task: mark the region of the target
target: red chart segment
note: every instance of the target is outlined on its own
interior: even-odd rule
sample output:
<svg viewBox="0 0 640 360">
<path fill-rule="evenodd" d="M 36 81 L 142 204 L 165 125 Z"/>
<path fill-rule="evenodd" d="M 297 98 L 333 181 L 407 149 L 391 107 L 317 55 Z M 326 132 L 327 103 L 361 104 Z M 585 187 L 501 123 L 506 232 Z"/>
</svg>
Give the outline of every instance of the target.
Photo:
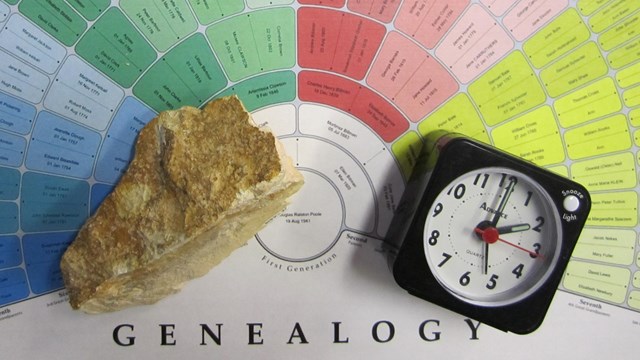
<svg viewBox="0 0 640 360">
<path fill-rule="evenodd" d="M 298 62 L 301 67 L 335 72 L 357 80 L 362 80 L 370 66 L 386 32 L 386 28 L 378 23 L 360 16 L 334 10 L 318 8 L 300 8 L 298 12 Z"/>
<path fill-rule="evenodd" d="M 469 3 L 469 0 L 449 1 L 427 0 L 404 2 L 394 23 L 396 29 L 412 37 L 421 44 L 430 49 L 434 48 L 440 40 L 462 13 Z"/>
<path fill-rule="evenodd" d="M 398 8 L 402 2 L 401 0 L 374 0 L 370 1 L 350 0 L 347 5 L 348 9 L 353 12 L 365 15 L 385 23 L 389 23 L 393 18 Z"/>
<path fill-rule="evenodd" d="M 299 96 L 301 100 L 329 105 L 351 114 L 365 123 L 386 142 L 392 142 L 409 128 L 409 124 L 405 117 L 390 103 L 377 93 L 353 81 L 336 75 L 313 71 L 303 71 L 298 74 Z"/>
<path fill-rule="evenodd" d="M 515 43 L 503 27 L 498 24 L 494 18 L 479 5 L 471 5 L 466 12 L 450 30 L 435 50 L 435 56 L 444 62 L 462 83 L 467 83 L 489 68 L 515 47 Z"/>
<path fill-rule="evenodd" d="M 331 7 L 340 8 L 344 6 L 346 0 L 301 0 L 297 1 L 301 4 L 306 5 L 319 5 Z"/>
<path fill-rule="evenodd" d="M 369 85 L 389 98 L 405 112 L 412 122 L 417 122 L 457 92 L 459 88 L 458 83 L 448 71 L 435 59 L 411 40 L 396 32 L 391 32 L 386 39 L 367 79 Z"/>
</svg>

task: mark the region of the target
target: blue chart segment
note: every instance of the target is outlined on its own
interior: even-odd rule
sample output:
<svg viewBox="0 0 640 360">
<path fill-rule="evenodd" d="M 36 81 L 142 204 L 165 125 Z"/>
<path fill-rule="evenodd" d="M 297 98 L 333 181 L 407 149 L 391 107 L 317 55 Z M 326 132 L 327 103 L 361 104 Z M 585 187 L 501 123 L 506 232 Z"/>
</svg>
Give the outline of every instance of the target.
<svg viewBox="0 0 640 360">
<path fill-rule="evenodd" d="M 260 126 L 271 127 L 308 181 L 303 192 L 282 215 L 256 236 L 268 259 L 297 268 L 330 263 L 336 242 L 356 244 L 366 238 L 382 241 L 426 133 L 439 128 L 462 132 L 581 182 L 593 193 L 594 208 L 560 289 L 640 312 L 640 250 L 638 209 L 640 146 L 640 2 L 632 0 L 600 1 L 583 0 L 531 1 L 524 0 L 396 1 L 317 0 L 291 1 L 208 1 L 179 0 L 62 2 L 26 0 L 4 0 L 0 2 L 0 307 L 20 302 L 64 287 L 57 262 L 88 216 L 94 212 L 129 166 L 138 132 L 161 111 L 187 105 L 200 106 L 214 98 L 237 93 Z M 305 235 L 306 243 L 294 241 Z"/>
</svg>

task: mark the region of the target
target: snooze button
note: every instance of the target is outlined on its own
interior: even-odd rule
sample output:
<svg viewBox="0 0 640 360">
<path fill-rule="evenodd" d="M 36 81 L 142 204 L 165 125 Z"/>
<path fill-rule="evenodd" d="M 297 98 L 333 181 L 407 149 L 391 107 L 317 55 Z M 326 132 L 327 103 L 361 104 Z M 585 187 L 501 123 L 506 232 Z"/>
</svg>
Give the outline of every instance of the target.
<svg viewBox="0 0 640 360">
<path fill-rule="evenodd" d="M 566 211 L 571 212 L 575 212 L 580 206 L 580 200 L 577 196 L 573 195 L 569 195 L 564 198 L 563 202 L 563 206 Z"/>
</svg>

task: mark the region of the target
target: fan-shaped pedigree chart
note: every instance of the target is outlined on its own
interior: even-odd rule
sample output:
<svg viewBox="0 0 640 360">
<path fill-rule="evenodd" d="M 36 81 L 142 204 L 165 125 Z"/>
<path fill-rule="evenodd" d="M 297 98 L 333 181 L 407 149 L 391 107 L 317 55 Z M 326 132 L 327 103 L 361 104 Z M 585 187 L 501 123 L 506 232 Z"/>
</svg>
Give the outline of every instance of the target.
<svg viewBox="0 0 640 360">
<path fill-rule="evenodd" d="M 393 213 L 393 194 L 400 194 L 404 187 L 404 181 L 394 158 L 376 133 L 352 115 L 326 105 L 309 103 L 303 103 L 297 109 L 292 105 L 279 105 L 257 111 L 253 115 L 257 122 L 269 126 L 276 132 L 295 165 L 305 178 L 305 184 L 286 209 L 272 220 L 266 228 L 258 233 L 256 237 L 264 249 L 275 258 L 288 262 L 305 262 L 331 256 L 327 255 L 342 238 L 363 234 L 376 238 L 384 237 Z M 279 124 L 274 124 L 271 119 L 278 119 Z"/>
</svg>

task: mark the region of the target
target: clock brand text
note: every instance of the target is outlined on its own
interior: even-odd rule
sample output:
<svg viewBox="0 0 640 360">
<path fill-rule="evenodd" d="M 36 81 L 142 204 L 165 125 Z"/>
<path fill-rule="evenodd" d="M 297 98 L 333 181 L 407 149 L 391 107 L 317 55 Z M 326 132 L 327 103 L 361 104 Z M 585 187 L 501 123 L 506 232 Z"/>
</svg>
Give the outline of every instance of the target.
<svg viewBox="0 0 640 360">
<path fill-rule="evenodd" d="M 487 206 L 486 202 L 483 202 L 480 206 L 480 208 L 490 213 L 497 214 L 504 219 L 507 219 L 507 214 L 503 213 L 504 212 L 499 212 L 496 210 L 492 208 Z"/>
</svg>

